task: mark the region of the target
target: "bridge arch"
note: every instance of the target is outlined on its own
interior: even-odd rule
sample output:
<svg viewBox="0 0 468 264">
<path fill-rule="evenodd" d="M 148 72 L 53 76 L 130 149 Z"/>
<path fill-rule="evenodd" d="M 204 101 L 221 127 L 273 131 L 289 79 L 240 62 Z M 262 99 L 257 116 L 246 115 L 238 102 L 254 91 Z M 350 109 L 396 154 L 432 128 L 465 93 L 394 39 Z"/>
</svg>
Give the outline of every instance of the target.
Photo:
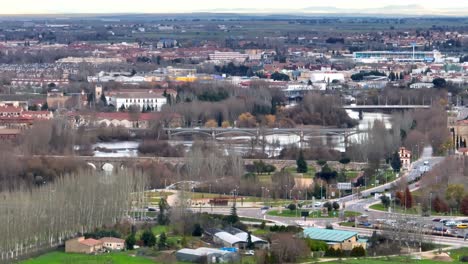
<svg viewBox="0 0 468 264">
<path fill-rule="evenodd" d="M 181 131 L 171 132 L 170 136 L 187 135 L 191 135 L 195 134 L 204 135 L 210 137 L 212 136 L 212 134 L 208 132 L 196 130 L 191 130 L 189 131 Z"/>
<path fill-rule="evenodd" d="M 104 163 L 101 167 L 102 170 L 106 172 L 112 172 L 114 169 L 114 165 L 113 165 L 110 163 Z"/>
</svg>

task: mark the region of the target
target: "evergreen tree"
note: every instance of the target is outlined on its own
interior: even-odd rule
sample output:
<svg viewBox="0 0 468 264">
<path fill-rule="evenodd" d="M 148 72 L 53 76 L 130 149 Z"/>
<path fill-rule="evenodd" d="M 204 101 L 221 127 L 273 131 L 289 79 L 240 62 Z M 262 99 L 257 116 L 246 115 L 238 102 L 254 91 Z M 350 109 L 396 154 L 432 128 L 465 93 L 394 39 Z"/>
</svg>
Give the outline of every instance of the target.
<svg viewBox="0 0 468 264">
<path fill-rule="evenodd" d="M 44 111 L 48 110 L 49 107 L 47 102 L 44 102 L 46 103 L 42 105 L 41 110 Z"/>
<path fill-rule="evenodd" d="M 167 237 L 165 233 L 166 232 L 162 232 L 159 237 L 158 243 L 158 247 L 160 250 L 165 248 L 166 246 Z"/>
<path fill-rule="evenodd" d="M 155 246 L 156 242 L 156 238 L 152 231 L 148 229 L 143 232 L 141 236 L 141 240 L 143 241 L 144 246 L 149 247 L 151 247 Z"/>
<path fill-rule="evenodd" d="M 301 150 L 299 154 L 299 157 L 296 162 L 297 166 L 297 172 L 300 173 L 307 173 L 308 169 L 307 163 L 306 162 L 304 158 L 302 150 Z"/>
<path fill-rule="evenodd" d="M 108 105 L 107 100 L 104 94 L 105 93 L 102 93 L 100 99 L 100 100 L 104 106 L 107 106 Z"/>
<path fill-rule="evenodd" d="M 238 222 L 239 220 L 239 218 L 237 214 L 237 211 L 235 203 L 234 203 L 231 208 L 230 216 L 229 214 L 226 218 L 226 221 L 231 224 L 234 224 Z"/>
<path fill-rule="evenodd" d="M 133 250 L 136 243 L 135 233 L 133 233 L 130 236 L 129 235 L 125 241 L 126 247 L 128 250 Z"/>
<path fill-rule="evenodd" d="M 125 110 L 126 109 L 124 104 L 123 103 L 119 109 L 120 112 L 124 112 Z"/>
<path fill-rule="evenodd" d="M 402 165 L 401 162 L 399 155 L 399 153 L 398 152 L 394 152 L 394 153 L 391 160 L 391 166 L 395 172 L 399 172 L 401 168 Z"/>
<path fill-rule="evenodd" d="M 247 238 L 247 248 L 249 249 L 253 249 L 254 247 L 254 243 L 252 241 L 251 233 L 249 230 Z"/>
</svg>

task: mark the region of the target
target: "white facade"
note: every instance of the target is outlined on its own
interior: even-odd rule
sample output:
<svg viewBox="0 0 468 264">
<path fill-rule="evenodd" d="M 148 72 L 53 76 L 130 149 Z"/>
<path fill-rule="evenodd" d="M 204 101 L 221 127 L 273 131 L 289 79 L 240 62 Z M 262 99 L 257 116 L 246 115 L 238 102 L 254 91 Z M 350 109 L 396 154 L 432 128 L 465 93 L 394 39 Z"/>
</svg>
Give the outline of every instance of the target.
<svg viewBox="0 0 468 264">
<path fill-rule="evenodd" d="M 149 106 L 153 108 L 154 106 L 154 111 L 160 111 L 163 105 L 167 104 L 167 98 L 163 96 L 156 96 L 149 94 L 139 94 L 134 96 L 122 96 L 118 95 L 110 96 L 106 96 L 108 104 L 113 104 L 118 110 L 123 104 L 127 110 L 131 106 L 138 106 L 142 111 L 144 106 L 146 108 Z"/>
<path fill-rule="evenodd" d="M 318 82 L 322 81 L 327 82 L 332 82 L 333 80 L 337 80 L 341 82 L 344 82 L 345 80 L 344 74 L 343 73 L 335 72 L 325 72 L 319 71 L 321 72 L 312 72 L 310 75 L 310 80 L 313 82 Z"/>
<path fill-rule="evenodd" d="M 209 54 L 209 56 L 210 60 L 217 61 L 245 61 L 249 56 L 248 54 L 244 54 L 237 52 L 223 52 L 215 51 L 214 54 Z"/>
</svg>

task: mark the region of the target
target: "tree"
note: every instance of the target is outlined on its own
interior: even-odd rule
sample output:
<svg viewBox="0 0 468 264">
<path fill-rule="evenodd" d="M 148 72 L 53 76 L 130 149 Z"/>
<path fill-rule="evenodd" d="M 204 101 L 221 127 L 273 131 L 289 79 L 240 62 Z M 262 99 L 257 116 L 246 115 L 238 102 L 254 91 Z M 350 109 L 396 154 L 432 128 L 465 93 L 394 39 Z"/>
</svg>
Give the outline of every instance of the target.
<svg viewBox="0 0 468 264">
<path fill-rule="evenodd" d="M 349 164 L 351 160 L 349 159 L 351 158 L 345 157 L 344 157 L 340 159 L 339 162 L 344 165 Z"/>
<path fill-rule="evenodd" d="M 362 246 L 357 246 L 359 247 L 355 247 L 351 250 L 350 255 L 350 257 L 362 257 L 366 255 L 366 251 L 365 250 Z"/>
<path fill-rule="evenodd" d="M 464 215 L 468 215 L 468 196 L 465 196 L 462 200 L 460 206 L 460 212 Z"/>
<path fill-rule="evenodd" d="M 152 247 L 156 245 L 156 238 L 152 231 L 148 229 L 144 231 L 141 236 L 141 240 L 143 241 L 144 246 L 148 247 Z"/>
<path fill-rule="evenodd" d="M 324 206 L 322 207 L 327 208 L 328 212 L 331 212 L 333 208 L 332 203 L 328 202 L 327 202 L 322 205 Z"/>
<path fill-rule="evenodd" d="M 105 93 L 102 93 L 100 99 L 100 100 L 104 106 L 107 106 L 108 105 L 107 100 L 104 94 Z"/>
<path fill-rule="evenodd" d="M 231 208 L 230 216 L 229 214 L 226 218 L 226 221 L 231 224 L 235 224 L 235 223 L 239 222 L 239 218 L 237 214 L 237 211 L 235 203 L 234 203 Z"/>
<path fill-rule="evenodd" d="M 433 83 L 435 88 L 443 88 L 445 87 L 447 82 L 446 81 L 444 78 L 435 78 L 434 80 L 433 78 Z"/>
<path fill-rule="evenodd" d="M 158 224 L 163 225 L 167 225 L 169 222 L 169 216 L 168 218 L 167 212 L 169 209 L 170 208 L 165 198 L 161 198 L 158 204 L 159 210 L 158 219 Z"/>
<path fill-rule="evenodd" d="M 383 195 L 380 197 L 382 205 L 386 208 L 388 208 L 390 206 L 390 202 L 391 202 L 389 197 L 385 195 Z"/>
<path fill-rule="evenodd" d="M 48 103 L 46 102 L 41 106 L 41 110 L 44 111 L 48 110 L 49 106 L 48 108 Z"/>
<path fill-rule="evenodd" d="M 165 233 L 166 232 L 162 232 L 159 237 L 158 243 L 158 247 L 160 250 L 165 248 L 166 246 L 167 237 Z"/>
<path fill-rule="evenodd" d="M 217 120 L 211 119 L 209 120 L 205 123 L 205 127 L 210 128 L 214 128 L 218 127 L 218 123 L 215 121 Z"/>
<path fill-rule="evenodd" d="M 464 189 L 464 185 L 462 184 L 449 184 L 446 190 L 446 198 L 452 208 L 459 208 L 465 192 Z"/>
<path fill-rule="evenodd" d="M 395 172 L 399 172 L 401 168 L 402 165 L 400 157 L 398 152 L 394 152 L 394 154 L 392 156 L 391 162 L 391 166 Z"/>
<path fill-rule="evenodd" d="M 288 209 L 292 211 L 296 210 L 297 208 L 296 204 L 292 203 L 288 205 Z"/>
<path fill-rule="evenodd" d="M 406 208 L 412 208 L 413 204 L 413 198 L 411 193 L 408 186 L 407 188 L 406 186 L 405 193 L 405 204 L 404 204 Z"/>
<path fill-rule="evenodd" d="M 306 162 L 304 158 L 302 150 L 301 150 L 299 154 L 299 156 L 296 162 L 297 166 L 297 172 L 300 173 L 307 173 L 308 169 L 307 163 Z"/>
<path fill-rule="evenodd" d="M 203 232 L 203 230 L 200 224 L 199 223 L 195 223 L 197 224 L 194 224 L 194 227 L 192 232 L 192 236 L 194 236 L 198 237 L 202 236 Z"/>
<path fill-rule="evenodd" d="M 332 206 L 335 211 L 339 209 L 340 207 L 339 203 L 335 201 L 336 202 L 333 202 Z"/>
<path fill-rule="evenodd" d="M 133 233 L 127 237 L 125 241 L 125 243 L 127 250 L 133 250 L 136 243 L 136 241 L 135 234 Z"/>
<path fill-rule="evenodd" d="M 120 112 L 124 112 L 126 109 L 124 104 L 122 104 L 119 109 Z"/>
<path fill-rule="evenodd" d="M 247 238 L 247 249 L 253 249 L 254 247 L 254 243 L 252 241 L 251 233 L 249 230 Z"/>
</svg>

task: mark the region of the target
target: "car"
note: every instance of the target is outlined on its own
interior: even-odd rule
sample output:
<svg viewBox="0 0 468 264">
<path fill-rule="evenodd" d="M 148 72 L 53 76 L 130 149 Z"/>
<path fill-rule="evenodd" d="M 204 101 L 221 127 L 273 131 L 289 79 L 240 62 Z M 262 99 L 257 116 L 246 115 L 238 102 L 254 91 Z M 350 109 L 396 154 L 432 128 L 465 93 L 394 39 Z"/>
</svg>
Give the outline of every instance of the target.
<svg viewBox="0 0 468 264">
<path fill-rule="evenodd" d="M 265 206 L 261 207 L 261 210 L 268 210 L 271 208 L 268 206 Z"/>
<path fill-rule="evenodd" d="M 365 208 L 365 212 L 369 212 L 369 209 L 367 208 Z"/>
<path fill-rule="evenodd" d="M 445 224 L 445 226 L 452 227 L 457 225 L 458 224 L 454 221 L 447 221 Z"/>
<path fill-rule="evenodd" d="M 457 224 L 456 227 L 456 228 L 461 229 L 467 229 L 468 228 L 468 224 L 464 223 L 459 223 L 461 224 Z"/>
<path fill-rule="evenodd" d="M 244 253 L 245 255 L 254 256 L 255 254 L 254 250 L 249 250 Z"/>
<path fill-rule="evenodd" d="M 199 129 L 201 128 L 199 127 L 194 127 L 194 129 L 198 130 Z"/>
<path fill-rule="evenodd" d="M 460 221 L 462 222 L 460 223 L 468 223 L 468 219 L 464 219 Z"/>
<path fill-rule="evenodd" d="M 434 231 L 443 232 L 447 232 L 447 229 L 442 227 L 434 227 L 433 229 Z"/>
<path fill-rule="evenodd" d="M 436 222 L 441 222 L 441 219 L 439 218 L 435 218 L 431 221 Z"/>
<path fill-rule="evenodd" d="M 370 227 L 373 225 L 371 223 L 367 222 L 366 222 L 362 224 L 364 227 Z"/>
<path fill-rule="evenodd" d="M 424 165 L 429 165 L 429 161 L 425 160 L 427 161 L 424 161 Z"/>
</svg>

